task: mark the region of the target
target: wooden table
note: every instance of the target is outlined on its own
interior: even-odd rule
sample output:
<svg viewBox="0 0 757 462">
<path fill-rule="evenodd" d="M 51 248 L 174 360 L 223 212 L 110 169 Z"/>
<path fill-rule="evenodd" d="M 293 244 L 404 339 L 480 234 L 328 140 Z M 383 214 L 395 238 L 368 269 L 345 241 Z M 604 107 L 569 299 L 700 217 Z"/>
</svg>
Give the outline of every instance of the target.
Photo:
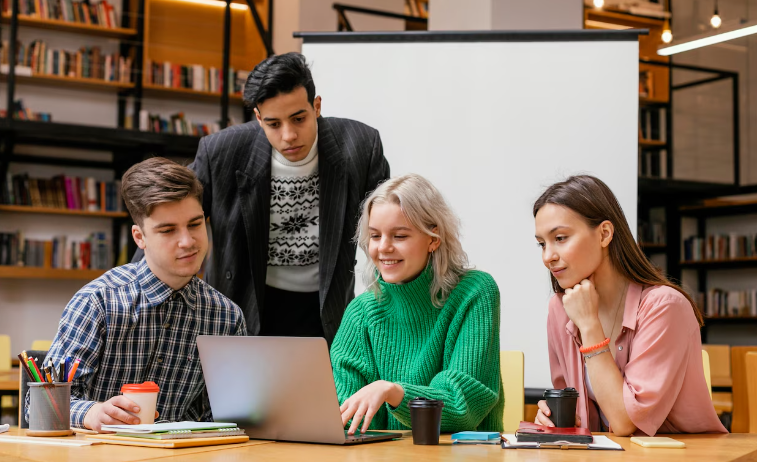
<svg viewBox="0 0 757 462">
<path fill-rule="evenodd" d="M 13 368 L 8 371 L 0 371 L 0 396 L 7 395 L 17 395 L 19 391 L 19 368 Z"/>
<path fill-rule="evenodd" d="M 125 462 L 170 458 L 181 462 L 218 461 L 289 461 L 306 460 L 310 462 L 327 461 L 346 461 L 350 462 L 412 460 L 419 461 L 501 461 L 505 458 L 508 462 L 557 460 L 562 461 L 612 461 L 633 462 L 638 461 L 713 462 L 726 461 L 757 462 L 757 434 L 732 434 L 728 435 L 675 435 L 676 439 L 687 442 L 687 449 L 646 449 L 630 443 L 629 438 L 610 437 L 623 447 L 625 451 L 541 450 L 503 450 L 497 445 L 453 445 L 449 443 L 436 446 L 414 446 L 410 437 L 395 441 L 383 442 L 346 447 L 326 445 L 286 443 L 272 443 L 257 445 L 247 444 L 171 450 L 109 445 L 99 445 L 84 447 L 70 447 L 9 443 L 0 443 L 0 460 L 88 462 L 92 461 Z M 10 434 L 19 434 L 19 429 L 11 429 Z"/>
</svg>

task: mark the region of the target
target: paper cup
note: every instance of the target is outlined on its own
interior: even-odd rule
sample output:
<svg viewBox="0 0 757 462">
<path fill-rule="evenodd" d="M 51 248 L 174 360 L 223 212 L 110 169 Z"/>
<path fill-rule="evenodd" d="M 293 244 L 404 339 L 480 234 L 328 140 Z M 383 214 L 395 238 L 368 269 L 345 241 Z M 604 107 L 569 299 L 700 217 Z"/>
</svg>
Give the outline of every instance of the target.
<svg viewBox="0 0 757 462">
<path fill-rule="evenodd" d="M 134 402 L 140 409 L 139 413 L 128 412 L 133 415 L 137 416 L 140 420 L 139 424 L 153 424 L 154 422 L 159 387 L 153 382 L 145 382 L 141 384 L 127 384 L 122 386 L 121 391 L 124 396 Z"/>
</svg>

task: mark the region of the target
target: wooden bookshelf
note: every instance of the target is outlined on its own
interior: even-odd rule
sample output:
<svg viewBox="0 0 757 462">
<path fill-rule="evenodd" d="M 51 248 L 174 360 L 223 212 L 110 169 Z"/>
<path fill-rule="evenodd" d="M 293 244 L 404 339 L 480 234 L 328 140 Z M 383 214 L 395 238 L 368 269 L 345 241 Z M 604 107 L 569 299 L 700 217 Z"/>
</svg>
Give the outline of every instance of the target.
<svg viewBox="0 0 757 462">
<path fill-rule="evenodd" d="M 196 100 L 218 102 L 221 97 L 221 93 L 213 92 L 200 91 L 184 88 L 178 88 L 168 87 L 152 84 L 143 84 L 143 91 L 145 96 L 173 98 L 188 98 Z M 229 95 L 229 100 L 232 101 L 241 103 L 243 99 L 241 95 L 237 94 Z"/>
<path fill-rule="evenodd" d="M 645 106 L 647 106 L 664 105 L 668 103 L 668 101 L 657 98 L 639 97 L 639 101 L 640 105 Z"/>
<path fill-rule="evenodd" d="M 21 213 L 44 214 L 79 216 L 109 218 L 125 218 L 129 217 L 128 212 L 94 212 L 82 210 L 65 209 L 46 207 L 36 207 L 12 205 L 0 205 L 0 212 L 14 212 Z"/>
<path fill-rule="evenodd" d="M 223 43 L 224 5 L 220 2 L 216 4 L 185 2 L 178 2 L 174 0 L 147 0 L 145 4 L 144 22 L 145 30 L 143 46 L 144 50 L 143 76 L 150 71 L 147 67 L 148 62 L 166 62 L 185 65 L 200 65 L 207 69 L 213 67 L 218 69 L 222 68 Z M 266 58 L 266 50 L 247 5 L 240 0 L 236 0 L 231 3 L 244 3 L 243 9 L 231 8 L 231 35 L 229 55 L 230 68 L 251 71 L 256 64 Z M 268 10 L 270 6 L 267 0 L 251 0 L 261 18 L 264 26 L 268 28 Z M 200 96 L 193 93 L 173 93 L 179 97 L 191 95 Z M 211 93 L 216 102 L 221 95 Z M 129 2 L 132 9 L 136 8 L 137 2 Z M 136 17 L 136 9 L 132 10 L 132 17 Z"/>
<path fill-rule="evenodd" d="M 654 147 L 664 147 L 668 144 L 664 141 L 656 140 L 643 139 L 639 139 L 638 143 L 640 147 L 647 147 L 645 148 Z"/>
<path fill-rule="evenodd" d="M 728 269 L 750 267 L 757 265 L 757 257 L 754 256 L 750 257 L 744 257 L 729 259 L 699 260 L 681 261 L 679 265 L 683 268 L 698 268 L 696 267 L 715 269 Z"/>
<path fill-rule="evenodd" d="M 757 317 L 751 316 L 712 316 L 710 317 L 704 317 L 705 323 L 718 324 L 727 324 L 750 323 L 757 323 Z"/>
<path fill-rule="evenodd" d="M 27 267 L 19 266 L 0 266 L 0 279 L 46 279 L 69 280 L 85 280 L 90 281 L 95 279 L 104 274 L 106 270 L 61 269 L 53 268 Z"/>
<path fill-rule="evenodd" d="M 24 15 L 18 15 L 18 21 L 19 25 L 29 27 L 69 32 L 92 36 L 122 39 L 137 37 L 137 30 L 130 28 L 111 28 L 94 25 L 66 21 L 54 19 L 45 19 Z M 2 23 L 9 24 L 11 20 L 10 14 L 2 14 Z"/>
<path fill-rule="evenodd" d="M 124 83 L 92 78 L 71 77 L 45 74 L 34 74 L 31 76 L 20 75 L 16 74 L 16 82 L 23 84 L 49 85 L 64 86 L 70 88 L 78 88 L 90 90 L 99 90 L 116 92 L 121 90 L 134 88 L 134 83 Z M 6 81 L 8 76 L 6 74 L 0 74 L 0 81 Z"/>
<path fill-rule="evenodd" d="M 667 248 L 667 245 L 663 243 L 640 242 L 639 242 L 638 244 L 642 249 L 647 250 L 663 250 Z"/>
</svg>

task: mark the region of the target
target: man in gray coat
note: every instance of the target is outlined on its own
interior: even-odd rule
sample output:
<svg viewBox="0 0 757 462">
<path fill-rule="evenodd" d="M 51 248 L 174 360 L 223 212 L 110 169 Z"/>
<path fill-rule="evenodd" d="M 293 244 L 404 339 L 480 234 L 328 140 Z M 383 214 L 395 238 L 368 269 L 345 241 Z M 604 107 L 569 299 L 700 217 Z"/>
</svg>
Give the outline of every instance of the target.
<svg viewBox="0 0 757 462">
<path fill-rule="evenodd" d="M 313 79 L 304 57 L 296 52 L 271 57 L 258 64 L 248 77 L 244 93 L 245 104 L 254 109 L 256 121 L 231 127 L 201 139 L 196 159 L 190 166 L 204 186 L 203 208 L 213 227 L 212 256 L 207 282 L 240 306 L 245 316 L 250 335 L 323 336 L 331 343 L 339 327 L 344 310 L 354 297 L 354 272 L 356 245 L 353 241 L 361 201 L 390 175 L 378 131 L 362 123 L 346 119 L 320 117 L 321 97 L 316 95 Z"/>
</svg>

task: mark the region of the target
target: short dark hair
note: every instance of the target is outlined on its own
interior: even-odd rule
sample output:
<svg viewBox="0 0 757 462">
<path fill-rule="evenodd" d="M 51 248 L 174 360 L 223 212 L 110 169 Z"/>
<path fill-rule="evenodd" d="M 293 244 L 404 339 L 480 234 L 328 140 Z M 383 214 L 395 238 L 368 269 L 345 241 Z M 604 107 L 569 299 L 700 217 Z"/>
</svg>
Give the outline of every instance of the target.
<svg viewBox="0 0 757 462">
<path fill-rule="evenodd" d="M 304 56 L 299 53 L 292 52 L 284 54 L 271 56 L 261 62 L 252 70 L 247 79 L 244 90 L 244 103 L 251 109 L 257 108 L 259 104 L 282 93 L 287 94 L 300 87 L 304 87 L 307 92 L 308 102 L 313 105 L 315 97 L 315 87 L 311 73 Z"/>
<path fill-rule="evenodd" d="M 203 187 L 192 170 L 165 158 L 159 157 L 154 157 L 134 165 L 126 171 L 122 178 L 122 196 L 134 222 L 141 227 L 145 218 L 150 216 L 155 206 L 165 203 L 180 201 L 188 197 L 194 197 L 202 204 Z"/>
</svg>

